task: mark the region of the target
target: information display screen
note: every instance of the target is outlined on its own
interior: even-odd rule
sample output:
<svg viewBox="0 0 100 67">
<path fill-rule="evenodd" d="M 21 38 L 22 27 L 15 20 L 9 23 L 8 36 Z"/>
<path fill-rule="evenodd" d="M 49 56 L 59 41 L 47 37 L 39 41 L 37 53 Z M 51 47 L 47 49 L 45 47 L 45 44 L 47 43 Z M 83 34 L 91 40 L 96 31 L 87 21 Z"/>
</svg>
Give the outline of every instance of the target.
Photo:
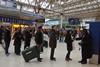
<svg viewBox="0 0 100 67">
<path fill-rule="evenodd" d="M 70 18 L 68 19 L 69 25 L 75 25 L 80 24 L 79 18 Z"/>
</svg>

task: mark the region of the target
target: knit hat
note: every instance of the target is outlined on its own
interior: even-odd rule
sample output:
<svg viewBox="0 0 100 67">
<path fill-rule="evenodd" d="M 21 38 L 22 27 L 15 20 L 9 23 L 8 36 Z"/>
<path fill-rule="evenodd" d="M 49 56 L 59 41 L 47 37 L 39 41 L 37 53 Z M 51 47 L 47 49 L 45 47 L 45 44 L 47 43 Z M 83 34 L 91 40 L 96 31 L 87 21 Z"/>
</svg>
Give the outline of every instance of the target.
<svg viewBox="0 0 100 67">
<path fill-rule="evenodd" d="M 38 29 L 42 29 L 42 26 L 39 26 Z"/>
</svg>

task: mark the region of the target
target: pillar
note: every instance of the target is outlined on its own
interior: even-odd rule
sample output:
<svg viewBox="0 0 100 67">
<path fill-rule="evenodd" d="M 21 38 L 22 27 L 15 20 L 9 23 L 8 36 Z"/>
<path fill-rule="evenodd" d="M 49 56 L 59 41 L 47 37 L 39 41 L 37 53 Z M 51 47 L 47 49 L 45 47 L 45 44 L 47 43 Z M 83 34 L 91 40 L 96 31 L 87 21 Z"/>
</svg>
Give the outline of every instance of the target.
<svg viewBox="0 0 100 67">
<path fill-rule="evenodd" d="M 63 17 L 63 15 L 62 12 L 60 18 L 61 16 L 60 20 L 61 18 L 60 23 L 60 28 L 62 29 Z"/>
</svg>

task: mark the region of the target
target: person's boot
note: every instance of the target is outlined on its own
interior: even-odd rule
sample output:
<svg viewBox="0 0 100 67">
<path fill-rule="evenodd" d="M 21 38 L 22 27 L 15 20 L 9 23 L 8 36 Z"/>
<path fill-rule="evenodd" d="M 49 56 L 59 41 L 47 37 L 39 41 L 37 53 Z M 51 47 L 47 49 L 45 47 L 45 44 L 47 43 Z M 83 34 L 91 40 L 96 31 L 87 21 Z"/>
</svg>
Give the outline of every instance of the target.
<svg viewBox="0 0 100 67">
<path fill-rule="evenodd" d="M 79 63 L 83 62 L 81 61 L 83 60 L 79 61 L 77 62 Z"/>
<path fill-rule="evenodd" d="M 50 58 L 50 60 L 55 61 L 56 61 L 56 58 L 52 57 L 54 58 Z"/>
<path fill-rule="evenodd" d="M 81 60 L 81 64 L 86 64 L 87 62 L 87 60 L 83 60 L 82 62 Z"/>
<path fill-rule="evenodd" d="M 69 58 L 65 58 L 65 61 L 69 61 Z"/>
<path fill-rule="evenodd" d="M 82 58 L 80 61 L 77 62 L 80 63 L 84 60 Z"/>
<path fill-rule="evenodd" d="M 71 58 L 67 58 L 71 61 L 73 60 Z"/>
<path fill-rule="evenodd" d="M 10 54 L 11 53 L 6 53 L 6 56 L 9 56 Z"/>
<path fill-rule="evenodd" d="M 42 58 L 38 58 L 36 59 L 40 62 L 42 62 Z"/>
</svg>

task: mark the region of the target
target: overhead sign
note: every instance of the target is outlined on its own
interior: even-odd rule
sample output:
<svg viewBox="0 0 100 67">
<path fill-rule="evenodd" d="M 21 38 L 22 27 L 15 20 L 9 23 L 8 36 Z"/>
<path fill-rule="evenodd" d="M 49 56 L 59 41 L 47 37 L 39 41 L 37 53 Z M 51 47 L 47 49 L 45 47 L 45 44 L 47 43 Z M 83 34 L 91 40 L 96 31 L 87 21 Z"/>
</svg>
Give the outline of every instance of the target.
<svg viewBox="0 0 100 67">
<path fill-rule="evenodd" d="M 16 8 L 17 6 L 15 2 L 13 1 L 15 0 L 1 0 L 1 1 L 0 5 L 5 7 Z"/>
<path fill-rule="evenodd" d="M 16 18 L 12 17 L 6 17 L 0 16 L 0 22 L 11 23 L 24 24 L 33 24 L 31 23 L 34 21 L 30 20 L 19 19 L 15 17 Z"/>
</svg>

